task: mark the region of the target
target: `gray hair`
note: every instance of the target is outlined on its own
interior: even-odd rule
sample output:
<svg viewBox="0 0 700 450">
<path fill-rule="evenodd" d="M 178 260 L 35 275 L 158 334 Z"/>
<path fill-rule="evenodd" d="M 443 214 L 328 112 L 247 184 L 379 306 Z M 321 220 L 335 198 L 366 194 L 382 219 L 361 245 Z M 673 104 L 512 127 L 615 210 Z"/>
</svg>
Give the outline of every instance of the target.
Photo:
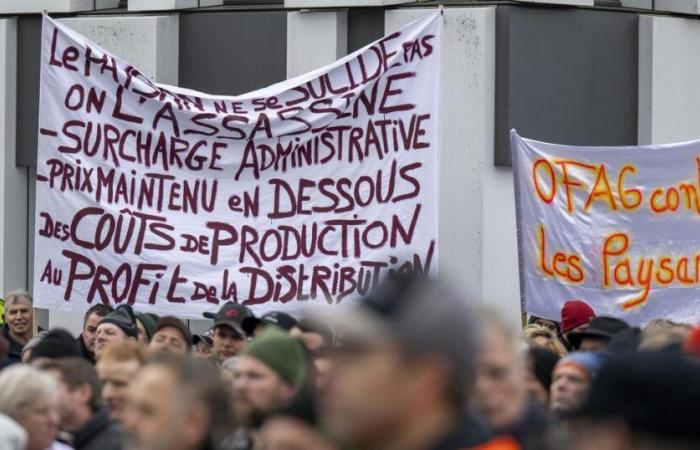
<svg viewBox="0 0 700 450">
<path fill-rule="evenodd" d="M 58 391 L 58 386 L 55 380 L 49 375 L 33 367 L 21 364 L 17 364 L 5 369 L 0 373 L 0 413 L 5 414 L 15 419 L 21 416 L 23 410 L 37 400 L 49 396 L 56 396 Z"/>
<path fill-rule="evenodd" d="M 17 289 L 10 292 L 5 295 L 5 305 L 16 304 L 19 300 L 19 299 L 24 297 L 28 300 L 31 305 L 33 305 L 33 298 L 27 290 L 23 289 Z"/>
</svg>

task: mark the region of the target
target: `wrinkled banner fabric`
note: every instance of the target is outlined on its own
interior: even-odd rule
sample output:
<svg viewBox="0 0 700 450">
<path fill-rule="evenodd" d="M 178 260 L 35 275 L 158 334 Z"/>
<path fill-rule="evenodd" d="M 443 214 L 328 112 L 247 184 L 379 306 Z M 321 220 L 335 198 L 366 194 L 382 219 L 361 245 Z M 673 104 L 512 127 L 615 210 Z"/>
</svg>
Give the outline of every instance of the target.
<svg viewBox="0 0 700 450">
<path fill-rule="evenodd" d="M 438 100 L 442 15 L 436 12 L 322 69 L 241 96 L 218 96 L 154 83 L 136 68 L 58 22 L 44 17 L 43 32 L 36 202 L 34 291 L 37 307 L 81 312 L 94 303 L 131 304 L 144 311 L 195 318 L 229 300 L 250 305 L 257 314 L 276 309 L 296 314 L 306 307 L 319 308 L 352 303 L 391 271 L 435 272 L 437 263 L 437 216 Z"/>
<path fill-rule="evenodd" d="M 581 299 L 589 303 L 599 315 L 612 315 L 641 326 L 653 318 L 664 318 L 696 324 L 700 319 L 700 141 L 639 147 L 580 147 L 549 144 L 522 138 L 512 131 L 511 139 L 516 197 L 522 299 L 527 313 L 558 320 L 563 303 L 570 299 Z"/>
</svg>

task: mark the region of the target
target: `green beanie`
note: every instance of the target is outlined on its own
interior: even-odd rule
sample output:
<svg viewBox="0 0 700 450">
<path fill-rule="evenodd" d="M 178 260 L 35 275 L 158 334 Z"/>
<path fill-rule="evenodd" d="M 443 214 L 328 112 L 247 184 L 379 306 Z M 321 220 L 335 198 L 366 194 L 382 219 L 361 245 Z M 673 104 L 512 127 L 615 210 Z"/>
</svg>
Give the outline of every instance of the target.
<svg viewBox="0 0 700 450">
<path fill-rule="evenodd" d="M 158 320 L 158 316 L 154 314 L 149 313 L 135 312 L 134 314 L 136 318 L 143 324 L 149 343 L 155 333 L 156 325 Z"/>
<path fill-rule="evenodd" d="M 295 388 L 299 388 L 304 382 L 308 364 L 305 350 L 301 341 L 272 326 L 267 326 L 262 334 L 253 339 L 242 351 L 241 355 L 257 359 L 275 372 L 284 380 Z"/>
</svg>

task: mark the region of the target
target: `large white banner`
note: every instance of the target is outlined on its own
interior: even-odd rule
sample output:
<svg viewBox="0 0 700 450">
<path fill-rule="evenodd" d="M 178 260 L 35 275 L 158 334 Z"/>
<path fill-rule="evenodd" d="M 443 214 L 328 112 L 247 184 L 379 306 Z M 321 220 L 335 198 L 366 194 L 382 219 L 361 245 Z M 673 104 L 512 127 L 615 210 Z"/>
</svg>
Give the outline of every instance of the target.
<svg viewBox="0 0 700 450">
<path fill-rule="evenodd" d="M 700 141 L 644 147 L 580 147 L 557 145 L 523 139 L 512 130 L 511 138 L 516 194 L 522 296 L 526 311 L 537 316 L 558 320 L 562 304 L 568 299 L 582 299 L 590 304 L 598 315 L 614 315 L 638 326 L 654 318 L 665 318 L 691 323 L 700 322 Z"/>
<path fill-rule="evenodd" d="M 197 318 L 228 299 L 249 305 L 259 314 L 271 309 L 297 313 L 301 308 L 346 304 L 368 291 L 381 278 L 393 270 L 427 272 L 436 271 L 438 120 L 441 14 L 434 13 L 326 67 L 264 89 L 239 96 L 217 96 L 154 83 L 134 67 L 51 18 L 44 17 L 37 175 L 34 292 L 37 307 L 80 312 L 95 303 L 130 304 L 143 311 Z"/>
</svg>

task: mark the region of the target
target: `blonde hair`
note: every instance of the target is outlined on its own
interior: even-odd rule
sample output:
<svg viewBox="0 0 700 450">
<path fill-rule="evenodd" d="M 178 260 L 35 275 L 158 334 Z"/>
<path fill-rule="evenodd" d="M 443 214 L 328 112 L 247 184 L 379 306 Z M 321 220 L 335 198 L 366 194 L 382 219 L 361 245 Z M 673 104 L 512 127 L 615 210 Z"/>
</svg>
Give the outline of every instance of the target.
<svg viewBox="0 0 700 450">
<path fill-rule="evenodd" d="M 0 372 L 0 412 L 17 420 L 22 414 L 24 409 L 39 399 L 48 396 L 56 396 L 58 391 L 58 386 L 55 380 L 49 375 L 31 366 L 20 364 L 16 364 Z"/>
<path fill-rule="evenodd" d="M 522 337 L 528 341 L 530 345 L 537 346 L 550 350 L 560 356 L 564 356 L 568 353 L 565 347 L 551 330 L 543 326 L 536 324 L 531 324 L 522 329 Z M 538 345 L 535 339 L 540 337 L 546 340 L 545 345 Z"/>
</svg>

